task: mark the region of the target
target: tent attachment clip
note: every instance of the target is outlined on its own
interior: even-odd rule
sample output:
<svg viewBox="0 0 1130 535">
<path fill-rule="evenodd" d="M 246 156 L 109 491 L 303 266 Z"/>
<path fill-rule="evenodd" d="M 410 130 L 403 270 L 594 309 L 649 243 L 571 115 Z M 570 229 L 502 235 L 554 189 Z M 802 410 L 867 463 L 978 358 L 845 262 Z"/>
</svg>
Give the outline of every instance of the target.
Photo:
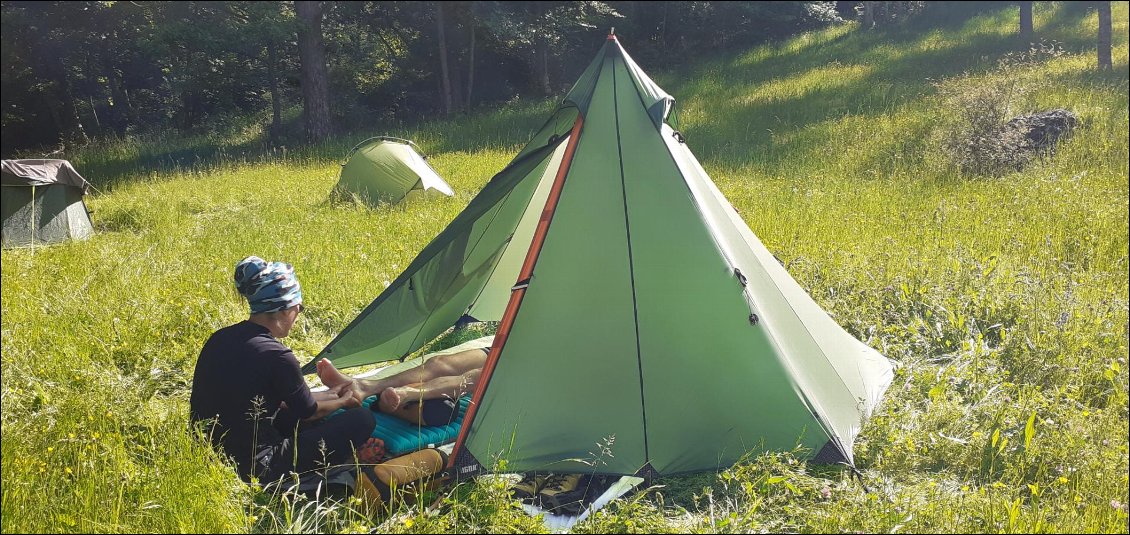
<svg viewBox="0 0 1130 535">
<path fill-rule="evenodd" d="M 521 289 L 527 288 L 530 284 L 530 278 L 528 278 L 523 280 L 516 283 L 511 289 L 511 291 L 515 291 Z"/>
<path fill-rule="evenodd" d="M 747 287 L 748 280 L 740 270 L 739 268 L 734 268 L 734 274 L 737 278 L 742 287 Z"/>
<path fill-rule="evenodd" d="M 685 144 L 686 140 L 684 135 L 680 132 L 676 130 L 672 131 L 672 136 L 681 144 Z"/>
<path fill-rule="evenodd" d="M 758 324 L 760 320 L 759 319 L 758 315 L 754 313 L 750 313 L 749 318 L 750 324 L 754 326 Z"/>
</svg>

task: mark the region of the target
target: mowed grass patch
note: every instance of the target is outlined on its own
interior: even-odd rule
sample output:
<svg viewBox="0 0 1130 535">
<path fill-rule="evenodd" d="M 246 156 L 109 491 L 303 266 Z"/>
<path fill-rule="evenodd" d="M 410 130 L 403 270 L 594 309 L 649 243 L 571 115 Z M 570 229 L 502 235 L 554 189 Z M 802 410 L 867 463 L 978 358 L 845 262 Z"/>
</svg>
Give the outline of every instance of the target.
<svg viewBox="0 0 1130 535">
<path fill-rule="evenodd" d="M 901 365 L 886 400 L 856 442 L 856 460 L 869 493 L 843 469 L 809 466 L 794 452 L 759 455 L 719 474 L 676 479 L 608 509 L 578 527 L 581 532 L 904 531 L 1125 532 L 1127 523 L 1128 204 L 1127 5 L 1115 4 L 1114 71 L 1094 72 L 1095 14 L 1066 3 L 1037 3 L 1037 33 L 1060 41 L 1062 53 L 1025 64 L 1016 81 L 1027 89 L 1012 104 L 1017 114 L 1060 106 L 1081 116 L 1083 126 L 1050 157 L 999 178 L 963 177 L 938 149 L 935 131 L 954 111 L 945 107 L 946 88 L 995 81 L 999 57 L 1015 50 L 1016 8 L 988 12 L 923 33 L 919 28 L 859 33 L 849 24 L 678 71 L 652 73 L 680 102 L 679 120 L 691 147 L 744 219 L 806 289 L 848 330 Z M 345 151 L 361 137 L 343 137 L 317 147 L 188 165 L 140 165 L 129 154 L 161 154 L 159 147 L 76 156 L 122 173 L 89 202 L 99 234 L 86 242 L 3 252 L 2 319 L 3 531 L 351 531 L 375 525 L 339 508 L 299 514 L 239 483 L 231 468 L 187 433 L 187 400 L 194 361 L 207 335 L 247 314 L 230 281 L 233 263 L 250 254 L 292 262 L 301 278 L 309 309 L 287 342 L 304 361 L 318 351 L 381 291 L 515 153 L 551 107 L 530 102 L 508 109 L 408 130 L 459 194 L 454 198 L 377 209 L 326 201 Z M 381 531 L 450 532 L 534 530 L 497 486 L 485 482 L 453 493 L 432 517 L 414 508 L 375 522 Z"/>
</svg>

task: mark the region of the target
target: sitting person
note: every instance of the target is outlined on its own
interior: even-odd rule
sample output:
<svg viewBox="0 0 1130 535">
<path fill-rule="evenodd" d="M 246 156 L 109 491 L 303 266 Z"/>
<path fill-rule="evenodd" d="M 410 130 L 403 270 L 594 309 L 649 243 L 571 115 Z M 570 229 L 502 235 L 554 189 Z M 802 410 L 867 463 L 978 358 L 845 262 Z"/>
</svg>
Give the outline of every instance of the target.
<svg viewBox="0 0 1130 535">
<path fill-rule="evenodd" d="M 375 425 L 374 414 L 358 406 L 351 383 L 339 381 L 330 391 L 312 393 L 306 384 L 295 356 L 280 340 L 288 335 L 302 310 L 302 292 L 291 265 L 277 262 L 269 264 L 257 257 L 248 257 L 237 264 L 234 279 L 238 291 L 249 300 L 250 313 L 249 319 L 216 331 L 204 345 L 195 368 L 190 401 L 190 417 L 193 422 L 208 422 L 205 431 L 214 445 L 235 459 L 240 477 L 246 481 L 256 477 L 266 485 L 293 471 L 301 473 L 317 469 L 321 462 L 330 465 L 352 463 L 354 452 L 369 440 Z M 324 423 L 319 420 L 340 408 L 349 410 Z"/>
<path fill-rule="evenodd" d="M 472 391 L 489 354 L 489 347 L 433 357 L 421 365 L 386 378 L 374 379 L 357 379 L 346 376 L 336 369 L 330 360 L 324 358 L 317 363 L 317 373 L 323 384 L 331 390 L 342 388 L 349 388 L 359 401 L 374 395 L 380 395 L 374 410 L 393 415 L 420 425 L 445 425 L 451 422 L 458 413 L 458 398 Z"/>
</svg>

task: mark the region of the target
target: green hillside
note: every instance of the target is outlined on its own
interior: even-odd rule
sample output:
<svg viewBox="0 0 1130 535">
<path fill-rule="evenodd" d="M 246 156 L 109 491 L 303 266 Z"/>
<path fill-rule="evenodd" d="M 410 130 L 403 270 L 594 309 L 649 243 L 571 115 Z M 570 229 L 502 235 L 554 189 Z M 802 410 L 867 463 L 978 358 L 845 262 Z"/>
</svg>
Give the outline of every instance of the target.
<svg viewBox="0 0 1130 535">
<path fill-rule="evenodd" d="M 725 472 L 659 481 L 659 486 L 615 504 L 574 529 L 580 532 L 841 532 L 1126 532 L 1130 464 L 1127 357 L 1130 334 L 1130 149 L 1128 5 L 1115 2 L 1113 71 L 1095 69 L 1096 14 L 1070 3 L 1037 3 L 1035 28 L 1047 46 L 1032 54 L 1018 44 L 1016 7 L 950 20 L 916 21 L 917 26 L 865 31 L 850 23 L 722 58 L 668 65 L 640 64 L 679 102 L 678 119 L 688 144 L 743 218 L 791 273 L 843 327 L 899 364 L 893 385 L 854 447 L 861 480 L 840 467 L 809 466 L 785 452 L 754 457 Z M 99 233 L 88 241 L 2 252 L 2 510 L 4 533 L 361 531 L 464 532 L 541 530 L 496 483 L 464 484 L 426 513 L 430 500 L 386 518 L 369 519 L 345 505 L 282 500 L 241 484 L 233 469 L 187 432 L 189 383 L 200 347 L 212 331 L 246 317 L 246 305 L 231 285 L 232 266 L 248 254 L 293 263 L 305 289 L 307 310 L 286 342 L 304 362 L 313 356 L 390 282 L 513 156 L 552 109 L 553 102 L 518 103 L 508 108 L 393 132 L 375 130 L 312 147 L 255 153 L 259 127 L 229 138 L 137 139 L 94 147 L 69 158 L 100 190 L 87 201 Z M 1062 107 L 1079 115 L 1082 126 L 1052 154 L 1018 170 L 983 176 L 962 175 L 950 156 L 945 136 L 962 131 L 962 108 L 986 91 L 1001 98 L 1011 116 Z M 452 198 L 378 209 L 326 201 L 345 151 L 364 135 L 395 134 L 416 140 L 458 194 Z"/>
</svg>

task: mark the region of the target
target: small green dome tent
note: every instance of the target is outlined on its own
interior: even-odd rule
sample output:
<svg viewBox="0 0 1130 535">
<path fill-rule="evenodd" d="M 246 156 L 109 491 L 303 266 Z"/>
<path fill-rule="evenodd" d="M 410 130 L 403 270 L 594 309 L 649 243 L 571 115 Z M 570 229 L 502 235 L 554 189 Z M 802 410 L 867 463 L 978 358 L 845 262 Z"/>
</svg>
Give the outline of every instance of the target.
<svg viewBox="0 0 1130 535">
<path fill-rule="evenodd" d="M 75 169 L 69 161 L 57 159 L 31 159 L 27 160 L 3 160 L 0 175 L 2 226 L 2 247 L 17 247 L 87 238 L 94 232 L 88 211 L 83 201 L 83 196 L 89 189 L 89 184 Z"/>
<path fill-rule="evenodd" d="M 366 139 L 351 149 L 346 162 L 342 167 L 340 179 L 334 190 L 338 194 L 354 194 L 372 204 L 384 203 L 395 204 L 407 198 L 437 192 L 447 196 L 455 195 L 452 188 L 442 179 L 419 152 L 411 141 L 383 136 Z"/>
</svg>

